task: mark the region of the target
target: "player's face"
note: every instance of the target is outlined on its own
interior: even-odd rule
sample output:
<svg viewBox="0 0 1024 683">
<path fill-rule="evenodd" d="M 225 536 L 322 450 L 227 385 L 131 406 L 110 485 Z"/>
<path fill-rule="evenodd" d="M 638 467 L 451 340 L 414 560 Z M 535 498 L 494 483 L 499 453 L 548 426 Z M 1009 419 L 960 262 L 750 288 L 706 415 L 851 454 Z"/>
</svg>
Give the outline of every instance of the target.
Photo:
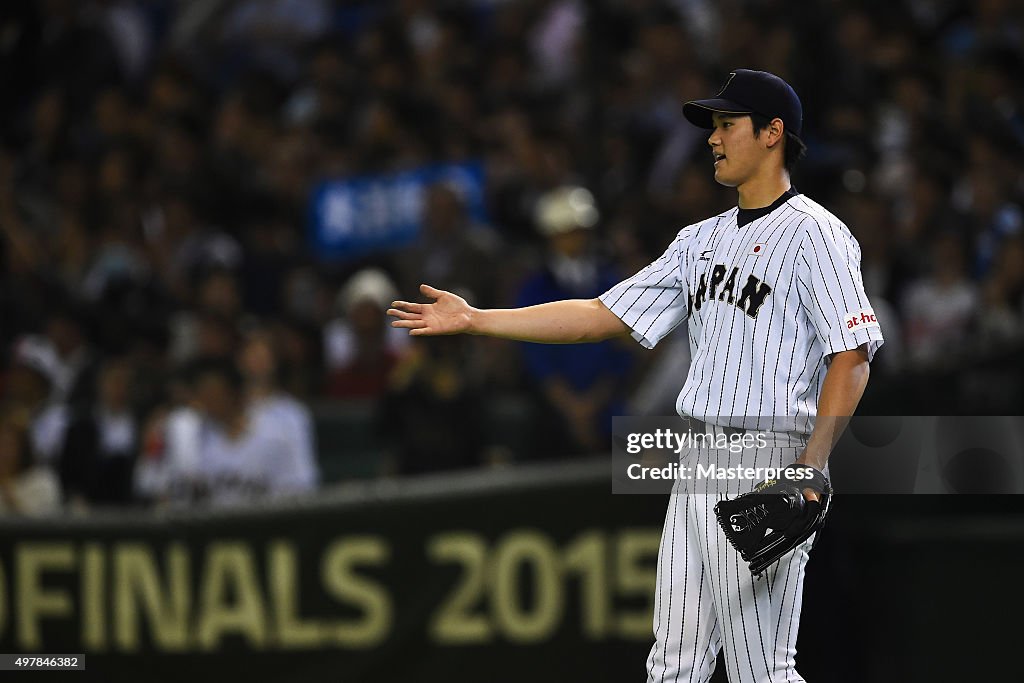
<svg viewBox="0 0 1024 683">
<path fill-rule="evenodd" d="M 746 115 L 730 116 L 715 113 L 713 117 L 714 128 L 708 140 L 714 158 L 715 180 L 722 185 L 729 187 L 739 186 L 751 179 L 758 171 L 764 161 L 766 154 L 765 146 L 754 134 L 751 117 Z"/>
</svg>

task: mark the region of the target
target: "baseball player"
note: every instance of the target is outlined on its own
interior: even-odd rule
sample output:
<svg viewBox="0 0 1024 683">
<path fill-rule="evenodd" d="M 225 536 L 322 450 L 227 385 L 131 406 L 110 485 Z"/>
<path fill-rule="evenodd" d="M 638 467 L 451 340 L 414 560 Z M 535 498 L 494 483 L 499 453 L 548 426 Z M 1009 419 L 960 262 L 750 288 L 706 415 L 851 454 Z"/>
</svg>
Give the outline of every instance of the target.
<svg viewBox="0 0 1024 683">
<path fill-rule="evenodd" d="M 859 245 L 842 221 L 791 187 L 790 170 L 803 154 L 801 100 L 780 77 L 761 71 L 735 70 L 715 98 L 684 103 L 683 113 L 691 123 L 707 130 L 716 182 L 737 189 L 738 207 L 682 229 L 660 258 L 594 300 L 566 300 L 519 309 L 477 310 L 453 294 L 422 285 L 421 290 L 433 303 L 394 302 L 389 314 L 413 335 L 468 333 L 549 343 L 590 342 L 627 334 L 649 349 L 685 320 L 688 325 L 692 362 L 676 404 L 679 415 L 729 434 L 753 429 L 767 436 L 767 445 L 754 455 L 759 467 L 811 466 L 821 475 L 834 445 L 861 398 L 868 379 L 870 361 L 884 339 L 863 288 Z M 673 491 L 692 495 L 671 495 L 659 555 L 654 625 L 655 642 L 647 662 L 648 681 L 709 681 L 722 648 L 730 682 L 750 683 L 803 680 L 794 668 L 804 569 L 813 534 L 755 578 L 714 518 L 714 504 L 726 497 L 751 491 L 757 482 L 734 481 L 719 490 L 709 482 L 679 481 Z M 818 488 L 799 488 L 810 505 L 819 498 Z"/>
</svg>

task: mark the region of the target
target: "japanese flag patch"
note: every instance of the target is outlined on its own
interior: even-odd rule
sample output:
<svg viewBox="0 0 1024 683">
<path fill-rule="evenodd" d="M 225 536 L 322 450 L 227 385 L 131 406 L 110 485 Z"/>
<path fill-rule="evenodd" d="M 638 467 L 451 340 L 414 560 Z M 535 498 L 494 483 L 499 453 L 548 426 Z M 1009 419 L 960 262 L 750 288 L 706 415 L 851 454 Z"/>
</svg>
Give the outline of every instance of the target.
<svg viewBox="0 0 1024 683">
<path fill-rule="evenodd" d="M 752 248 L 750 253 L 756 256 L 765 253 L 765 245 L 762 243 L 756 243 Z"/>
<path fill-rule="evenodd" d="M 866 328 L 879 328 L 880 326 L 874 313 L 872 308 L 867 308 L 859 311 L 847 313 L 844 319 L 845 327 L 849 330 L 854 330 Z"/>
</svg>

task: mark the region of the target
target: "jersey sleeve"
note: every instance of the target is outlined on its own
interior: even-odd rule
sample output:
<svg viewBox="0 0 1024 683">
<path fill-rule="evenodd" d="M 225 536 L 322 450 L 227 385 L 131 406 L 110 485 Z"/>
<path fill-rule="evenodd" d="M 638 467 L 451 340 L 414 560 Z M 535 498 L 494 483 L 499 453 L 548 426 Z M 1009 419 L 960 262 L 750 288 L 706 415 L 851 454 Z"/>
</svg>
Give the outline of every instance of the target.
<svg viewBox="0 0 1024 683">
<path fill-rule="evenodd" d="M 683 230 L 675 239 L 662 256 L 631 277 L 615 285 L 599 297 L 600 301 L 630 328 L 632 337 L 647 349 L 652 348 L 688 317 L 688 290 L 685 278 L 688 257 L 686 249 L 689 231 Z"/>
<path fill-rule="evenodd" d="M 800 298 L 826 354 L 832 354 L 866 345 L 870 361 L 884 341 L 875 313 L 865 293 L 860 265 L 861 253 L 859 244 L 846 227 L 809 218 L 802 225 L 806 232 L 801 244 L 797 265 L 797 275 Z"/>
</svg>

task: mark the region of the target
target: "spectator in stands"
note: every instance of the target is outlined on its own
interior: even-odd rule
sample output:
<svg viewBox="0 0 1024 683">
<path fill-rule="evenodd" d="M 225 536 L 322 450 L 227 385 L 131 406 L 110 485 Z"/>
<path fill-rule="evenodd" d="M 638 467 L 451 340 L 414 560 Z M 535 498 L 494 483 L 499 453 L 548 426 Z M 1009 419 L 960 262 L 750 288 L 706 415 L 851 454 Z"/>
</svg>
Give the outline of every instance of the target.
<svg viewBox="0 0 1024 683">
<path fill-rule="evenodd" d="M 384 442 L 390 445 L 394 461 L 393 471 L 402 474 L 416 474 L 466 468 L 480 464 L 486 444 L 484 430 L 483 394 L 468 371 L 465 361 L 469 340 L 463 337 L 451 337 L 435 342 L 416 344 L 397 366 L 388 391 L 379 405 L 379 426 Z"/>
<path fill-rule="evenodd" d="M 85 388 L 91 381 L 94 368 L 94 354 L 87 341 L 84 320 L 84 311 L 71 304 L 52 304 L 46 313 L 43 333 L 27 335 L 18 341 L 19 353 L 32 355 L 38 361 L 38 366 L 48 377 L 51 389 L 48 399 L 51 403 L 60 404 L 83 398 L 86 392 Z"/>
<path fill-rule="evenodd" d="M 186 363 L 194 358 L 217 355 L 226 356 L 231 354 L 237 345 L 236 326 L 241 313 L 241 295 L 237 278 L 232 272 L 224 269 L 215 269 L 202 275 L 196 287 L 194 308 L 185 309 L 175 315 L 172 322 L 173 345 L 172 356 L 177 363 Z"/>
<path fill-rule="evenodd" d="M 553 411 L 542 438 L 549 443 L 553 454 L 563 448 L 565 454 L 600 451 L 607 447 L 607 437 L 611 432 L 611 415 L 621 414 L 623 386 L 633 358 L 624 346 L 614 340 L 575 347 L 526 343 L 522 345 L 527 370 L 537 390 Z M 517 308 L 566 299 L 591 299 L 606 291 L 621 279 L 596 254 L 592 241 L 592 232 L 600 217 L 592 195 L 586 188 L 566 186 L 542 195 L 536 206 L 537 227 L 549 242 L 545 265 L 525 282 L 515 304 Z"/>
<path fill-rule="evenodd" d="M 131 397 L 134 369 L 125 358 L 110 358 L 103 364 L 98 378 L 97 399 L 94 405 L 79 406 L 70 422 L 58 466 L 65 500 L 74 510 L 96 506 L 125 505 L 133 502 L 133 471 L 140 444 L 138 418 L 133 411 Z"/>
<path fill-rule="evenodd" d="M 246 397 L 242 375 L 232 361 L 219 359 L 200 359 L 192 369 L 191 378 L 197 406 L 202 419 L 198 437 L 197 480 L 199 500 L 215 505 L 238 504 L 273 497 L 308 493 L 316 487 L 316 471 L 301 457 L 302 447 L 292 443 L 296 432 L 283 432 L 277 416 L 266 410 L 251 410 Z"/>
<path fill-rule="evenodd" d="M 449 291 L 456 291 L 474 305 L 487 307 L 495 301 L 498 268 L 496 258 L 501 245 L 495 233 L 488 226 L 476 225 L 469 220 L 464 203 L 456 188 L 439 183 L 426 191 L 422 233 L 417 242 L 397 255 L 395 271 L 401 275 L 401 291 L 415 291 L 422 282 L 446 283 L 442 286 Z"/>
<path fill-rule="evenodd" d="M 330 370 L 326 392 L 330 398 L 371 398 L 380 396 L 386 389 L 389 377 L 408 339 L 402 340 L 387 323 L 385 311 L 397 295 L 397 290 L 388 275 L 379 269 L 367 269 L 354 274 L 342 288 L 337 297 L 337 307 L 345 317 L 331 322 L 325 330 L 325 344 L 328 366 Z"/>
<path fill-rule="evenodd" d="M 61 496 L 59 482 L 51 468 L 34 462 L 30 451 L 28 433 L 30 418 L 28 411 L 15 404 L 6 404 L 0 410 L 0 514 L 13 514 L 31 516 L 54 514 L 61 509 Z"/>
<path fill-rule="evenodd" d="M 931 249 L 931 271 L 928 277 L 911 285 L 908 289 L 903 307 L 905 312 L 905 339 L 908 361 L 919 368 L 936 367 L 950 360 L 968 339 L 968 333 L 978 301 L 977 287 L 967 278 L 963 241 L 954 234 L 946 234 L 939 237 Z"/>
<path fill-rule="evenodd" d="M 316 444 L 312 414 L 307 406 L 279 387 L 277 357 L 270 334 L 262 330 L 255 330 L 250 332 L 242 349 L 239 362 L 245 385 L 249 409 L 252 414 L 260 414 L 256 419 L 274 423 L 284 442 L 293 452 L 286 457 L 288 461 L 299 463 L 304 471 L 309 471 L 313 483 L 319 480 L 316 453 Z"/>
<path fill-rule="evenodd" d="M 166 403 L 156 406 L 146 417 L 141 427 L 141 448 L 134 472 L 133 485 L 136 498 L 148 504 L 179 506 L 190 504 L 196 497 L 199 485 L 199 471 L 198 462 L 202 421 L 188 369 L 182 368 L 169 377 Z"/>
<path fill-rule="evenodd" d="M 990 155 L 987 164 L 973 168 L 957 189 L 954 196 L 956 208 L 960 214 L 958 222 L 967 230 L 972 243 L 970 253 L 976 254 L 971 269 L 971 274 L 981 279 L 988 274 L 1004 241 L 1009 238 L 1024 233 L 1024 213 L 1016 203 L 1007 200 L 1007 193 L 1002 187 L 1005 180 L 991 169 L 997 158 Z"/>
<path fill-rule="evenodd" d="M 69 417 L 69 409 L 66 403 L 53 400 L 55 369 L 54 356 L 48 346 L 38 343 L 37 339 L 29 338 L 20 340 L 15 347 L 11 364 L 7 372 L 4 398 L 26 412 L 29 417 L 29 449 L 34 463 L 53 467 L 62 447 Z"/>
<path fill-rule="evenodd" d="M 221 39 L 225 48 L 233 54 L 233 60 L 242 62 L 248 66 L 268 70 L 279 78 L 288 79 L 296 77 L 298 69 L 299 48 L 321 36 L 327 28 L 330 15 L 330 3 L 325 0 L 242 0 L 230 4 L 222 24 Z"/>
<path fill-rule="evenodd" d="M 977 350 L 982 354 L 1002 351 L 1016 347 L 1024 335 L 1024 271 L 1024 239 L 1018 236 L 1005 240 L 996 258 L 992 271 L 982 284 L 980 297 L 981 301 L 976 320 L 977 330 L 975 337 Z"/>
<path fill-rule="evenodd" d="M 191 294 L 190 282 L 200 267 L 211 259 L 213 253 L 222 252 L 221 260 L 233 260 L 237 256 L 230 241 L 222 241 L 218 247 L 212 240 L 200 214 L 196 199 L 183 190 L 174 191 L 164 190 L 146 208 L 146 234 L 147 252 L 158 280 L 167 288 L 174 299 L 185 302 Z"/>
<path fill-rule="evenodd" d="M 316 323 L 291 316 L 268 319 L 267 326 L 273 339 L 273 344 L 278 353 L 279 370 L 279 382 L 281 389 L 303 401 L 309 401 L 324 395 L 325 374 L 323 358 L 323 328 Z"/>
<path fill-rule="evenodd" d="M 308 71 L 307 78 L 296 87 L 285 105 L 284 114 L 287 123 L 293 125 L 308 125 L 318 121 L 341 120 L 347 113 L 347 103 L 343 95 L 347 88 L 351 88 L 355 79 L 354 71 L 355 67 L 354 60 L 346 58 L 345 45 L 331 40 L 326 40 L 317 46 L 307 67 Z"/>
</svg>

